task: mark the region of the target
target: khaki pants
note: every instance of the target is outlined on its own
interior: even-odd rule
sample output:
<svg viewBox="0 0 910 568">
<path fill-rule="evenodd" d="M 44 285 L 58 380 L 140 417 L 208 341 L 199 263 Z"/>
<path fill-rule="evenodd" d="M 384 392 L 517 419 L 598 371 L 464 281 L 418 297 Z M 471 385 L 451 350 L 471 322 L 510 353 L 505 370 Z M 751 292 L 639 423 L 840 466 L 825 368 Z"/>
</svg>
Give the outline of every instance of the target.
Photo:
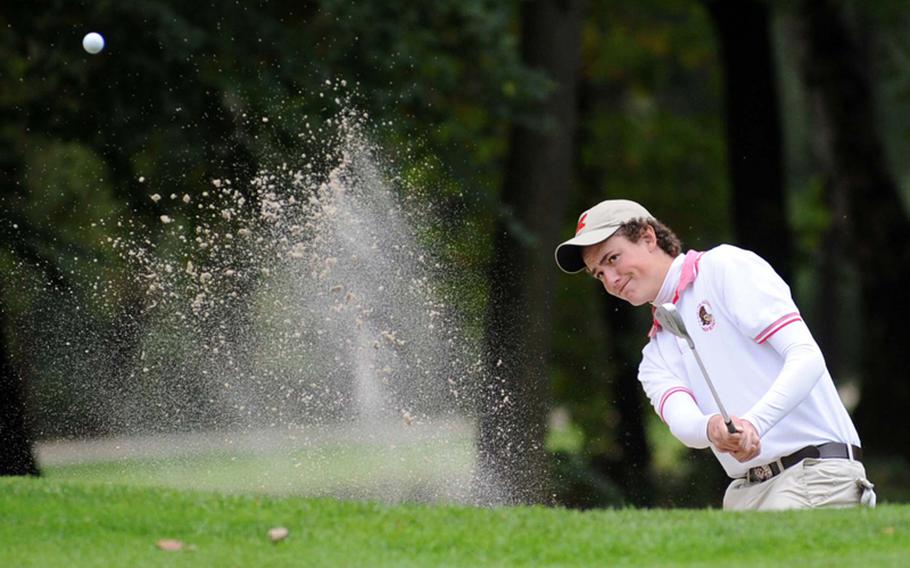
<svg viewBox="0 0 910 568">
<path fill-rule="evenodd" d="M 875 497 L 871 483 L 867 481 L 862 463 L 845 459 L 806 459 L 774 477 L 763 482 L 750 483 L 747 479 L 736 479 L 729 485 L 724 498 L 723 506 L 724 510 L 766 510 L 799 509 L 825 507 L 851 507 L 863 504 L 875 506 Z"/>
</svg>

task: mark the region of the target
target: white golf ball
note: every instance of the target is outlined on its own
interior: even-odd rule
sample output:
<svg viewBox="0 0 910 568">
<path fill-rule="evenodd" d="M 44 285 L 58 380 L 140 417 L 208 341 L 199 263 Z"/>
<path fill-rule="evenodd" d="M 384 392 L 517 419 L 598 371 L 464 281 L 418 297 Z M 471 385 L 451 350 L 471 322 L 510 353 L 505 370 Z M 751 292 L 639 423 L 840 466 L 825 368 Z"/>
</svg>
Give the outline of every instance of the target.
<svg viewBox="0 0 910 568">
<path fill-rule="evenodd" d="M 103 36 L 94 32 L 92 32 L 85 35 L 82 43 L 85 51 L 91 54 L 96 54 L 103 50 L 105 44 Z"/>
</svg>

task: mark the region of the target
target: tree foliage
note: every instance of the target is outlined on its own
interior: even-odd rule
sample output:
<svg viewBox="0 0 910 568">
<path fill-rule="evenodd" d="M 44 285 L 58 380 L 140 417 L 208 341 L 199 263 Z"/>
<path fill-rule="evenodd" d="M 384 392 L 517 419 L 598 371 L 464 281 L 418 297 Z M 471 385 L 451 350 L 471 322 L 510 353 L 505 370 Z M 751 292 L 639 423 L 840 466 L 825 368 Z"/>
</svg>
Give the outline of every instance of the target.
<svg viewBox="0 0 910 568">
<path fill-rule="evenodd" d="M 193 194 L 217 178 L 249 180 L 259 169 L 304 152 L 298 131 L 306 121 L 318 128 L 333 116 L 333 97 L 370 115 L 371 131 L 438 214 L 439 223 L 419 237 L 445 244 L 443 261 L 461 276 L 446 284 L 471 323 L 465 332 L 481 338 L 491 292 L 485 272 L 494 254 L 497 233 L 504 227 L 522 239 L 543 237 L 511 217 L 522 204 L 522 191 L 504 190 L 520 178 L 522 164 L 509 164 L 510 132 L 545 133 L 554 123 L 545 99 L 568 79 L 528 64 L 522 53 L 519 16 L 526 3 L 474 0 L 425 3 L 318 1 L 195 3 L 161 0 L 67 2 L 56 0 L 36 6 L 6 3 L 0 10 L 0 302 L 2 388 L 13 410 L 25 408 L 25 399 L 53 408 L 47 415 L 81 433 L 104 428 L 98 419 L 73 405 L 75 384 L 49 389 L 48 361 L 80 357 L 64 344 L 40 351 L 33 340 L 51 323 L 41 319 L 53 294 L 61 294 L 84 311 L 62 312 L 99 338 L 129 327 L 136 300 L 126 280 L 116 285 L 110 302 L 91 303 L 89 289 L 102 277 L 115 280 L 125 267 L 100 244 L 118 228 L 92 220 L 129 216 L 151 227 L 165 209 L 148 195 Z M 588 0 L 582 25 L 572 186 L 560 198 L 575 213 L 607 197 L 638 199 L 680 234 L 687 248 L 704 249 L 741 236 L 742 217 L 733 216 L 735 181 L 729 178 L 725 125 L 721 45 L 703 0 Z M 666 441 L 666 433 L 636 388 L 635 373 L 648 315 L 607 300 L 592 280 L 557 276 L 551 318 L 539 351 L 553 350 L 547 368 L 552 401 L 534 412 L 537 422 L 550 413 L 550 447 L 564 502 L 582 506 L 610 504 L 701 504 L 711 501 L 687 484 L 718 468 Z M 852 379 L 872 369 L 850 345 L 887 336 L 886 316 L 877 318 L 876 335 L 855 324 L 863 302 L 876 303 L 872 287 L 837 260 L 846 245 L 836 239 L 845 208 L 828 194 L 830 173 L 810 157 L 811 120 L 797 100 L 802 80 L 793 63 L 793 44 L 781 38 L 781 16 L 793 17 L 792 6 L 771 1 L 773 44 L 780 58 L 790 227 L 794 237 L 794 288 L 810 322 L 827 313 L 819 333 L 833 349 L 829 363 Z M 855 29 L 872 48 L 873 89 L 881 89 L 880 115 L 858 114 L 881 138 L 882 169 L 892 168 L 896 188 L 887 210 L 904 224 L 910 164 L 903 157 L 910 145 L 906 121 L 910 71 L 905 26 L 910 7 L 904 0 L 890 3 L 830 2 L 862 24 Z M 865 250 L 864 266 L 888 271 L 887 234 Z M 79 44 L 87 31 L 103 32 L 108 47 L 92 57 Z M 94 359 L 82 357 L 73 367 L 90 380 Z M 571 235 L 576 217 L 550 211 Z M 137 346 L 128 332 L 118 337 L 124 352 Z M 877 419 L 867 398 L 863 419 L 873 424 Z M 149 240 L 167 247 L 162 235 L 152 232 Z M 880 366 L 875 393 L 885 393 Z M 28 412 L 15 428 L 29 427 Z M 557 244 L 540 242 L 541 254 Z M 844 308 L 823 311 L 834 300 Z M 557 270 L 543 261 L 536 270 Z M 749 81 L 748 68 L 736 81 Z"/>
</svg>

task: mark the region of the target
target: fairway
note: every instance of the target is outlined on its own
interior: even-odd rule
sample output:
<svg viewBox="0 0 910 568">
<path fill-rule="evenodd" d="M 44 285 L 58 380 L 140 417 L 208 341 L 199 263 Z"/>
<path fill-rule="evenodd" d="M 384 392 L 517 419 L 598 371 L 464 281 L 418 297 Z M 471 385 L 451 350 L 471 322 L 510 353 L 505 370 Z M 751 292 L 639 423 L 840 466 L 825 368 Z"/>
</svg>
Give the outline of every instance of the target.
<svg viewBox="0 0 910 568">
<path fill-rule="evenodd" d="M 887 505 L 874 510 L 828 510 L 773 513 L 726 513 L 714 510 L 613 510 L 582 512 L 534 507 L 487 509 L 465 507 L 413 505 L 394 506 L 332 500 L 220 494 L 36 479 L 9 478 L 0 481 L 0 566 L 44 567 L 133 566 L 626 566 L 767 566 L 780 560 L 796 566 L 906 566 L 910 553 L 910 506 Z M 155 547 L 160 539 L 176 539 L 185 544 L 183 550 L 168 553 Z M 288 539 L 274 544 L 266 537 L 269 528 L 283 526 L 290 530 Z"/>
<path fill-rule="evenodd" d="M 470 423 L 457 421 L 437 421 L 410 426 L 392 422 L 373 424 L 371 429 L 347 426 L 296 429 L 292 437 L 287 431 L 273 430 L 227 433 L 192 433 L 39 443 L 36 450 L 45 477 L 51 480 L 127 484 L 135 486 L 284 496 L 331 497 L 389 502 L 465 502 L 469 497 L 474 464 L 473 431 Z"/>
</svg>

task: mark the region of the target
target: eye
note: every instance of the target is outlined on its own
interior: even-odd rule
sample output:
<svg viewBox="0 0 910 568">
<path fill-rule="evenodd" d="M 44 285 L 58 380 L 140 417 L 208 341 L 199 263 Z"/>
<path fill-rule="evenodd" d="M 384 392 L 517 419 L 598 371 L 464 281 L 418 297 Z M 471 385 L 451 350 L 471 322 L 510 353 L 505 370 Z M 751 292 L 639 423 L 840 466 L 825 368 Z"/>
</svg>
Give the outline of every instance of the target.
<svg viewBox="0 0 910 568">
<path fill-rule="evenodd" d="M 607 260 L 607 265 L 611 265 L 615 263 L 619 256 L 619 254 L 612 254 Z"/>
</svg>

